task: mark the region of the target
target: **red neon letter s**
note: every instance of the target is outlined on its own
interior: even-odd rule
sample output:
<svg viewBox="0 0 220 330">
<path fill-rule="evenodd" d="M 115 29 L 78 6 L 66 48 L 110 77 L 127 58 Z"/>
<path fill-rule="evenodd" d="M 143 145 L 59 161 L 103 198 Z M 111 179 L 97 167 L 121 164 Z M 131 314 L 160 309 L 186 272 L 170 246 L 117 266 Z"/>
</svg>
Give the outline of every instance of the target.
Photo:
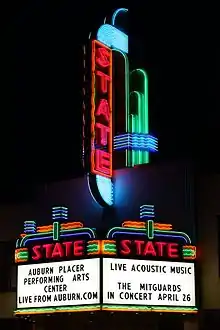
<svg viewBox="0 0 220 330">
<path fill-rule="evenodd" d="M 123 255 L 129 255 L 131 251 L 131 249 L 129 245 L 131 244 L 131 241 L 129 240 L 122 240 L 120 243 L 120 253 Z"/>
<path fill-rule="evenodd" d="M 35 245 L 37 246 L 33 246 L 32 249 L 32 259 L 36 261 L 41 259 L 42 257 L 41 250 L 41 246 L 39 245 Z"/>
<path fill-rule="evenodd" d="M 96 54 L 97 54 L 96 58 L 96 62 L 99 66 L 103 68 L 107 68 L 110 64 L 110 55 L 109 51 L 105 48 L 104 47 L 100 47 L 96 49 Z"/>
</svg>

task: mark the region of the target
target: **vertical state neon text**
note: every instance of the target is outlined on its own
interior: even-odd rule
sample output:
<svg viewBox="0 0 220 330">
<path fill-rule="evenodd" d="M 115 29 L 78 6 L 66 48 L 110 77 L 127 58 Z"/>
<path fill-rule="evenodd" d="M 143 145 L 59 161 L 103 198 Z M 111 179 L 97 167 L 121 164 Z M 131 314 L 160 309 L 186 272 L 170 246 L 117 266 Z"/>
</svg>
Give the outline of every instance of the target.
<svg viewBox="0 0 220 330">
<path fill-rule="evenodd" d="M 91 172 L 100 175 L 111 178 L 112 176 L 112 50 L 96 40 L 92 41 L 92 96 L 91 103 L 92 101 L 91 114 Z"/>
</svg>

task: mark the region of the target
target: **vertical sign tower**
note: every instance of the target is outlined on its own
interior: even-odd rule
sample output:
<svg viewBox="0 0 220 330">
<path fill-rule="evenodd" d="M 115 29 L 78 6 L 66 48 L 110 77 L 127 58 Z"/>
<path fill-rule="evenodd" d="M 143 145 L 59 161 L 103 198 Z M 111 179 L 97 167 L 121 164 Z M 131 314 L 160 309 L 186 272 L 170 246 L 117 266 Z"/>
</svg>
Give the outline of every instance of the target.
<svg viewBox="0 0 220 330">
<path fill-rule="evenodd" d="M 128 53 L 128 35 L 115 26 L 118 20 L 121 15 L 127 15 L 129 11 L 125 8 L 120 8 L 115 11 L 109 21 L 106 18 L 104 23 L 98 30 L 95 38 L 90 38 L 90 47 L 91 51 L 90 55 L 91 67 L 90 78 L 91 84 L 87 85 L 85 96 L 90 95 L 91 99 L 87 101 L 87 110 L 85 115 L 85 105 L 84 108 L 84 115 L 90 124 L 90 128 L 84 136 L 85 141 L 90 135 L 90 143 L 88 148 L 90 155 L 86 157 L 89 162 L 89 167 L 88 182 L 91 193 L 95 200 L 102 206 L 113 206 L 114 202 L 114 169 L 124 167 L 132 167 L 138 165 L 149 163 L 149 153 L 154 152 L 158 150 L 158 142 L 156 138 L 149 134 L 148 105 L 148 78 L 146 72 L 142 69 L 137 69 L 130 71 Z"/>
</svg>

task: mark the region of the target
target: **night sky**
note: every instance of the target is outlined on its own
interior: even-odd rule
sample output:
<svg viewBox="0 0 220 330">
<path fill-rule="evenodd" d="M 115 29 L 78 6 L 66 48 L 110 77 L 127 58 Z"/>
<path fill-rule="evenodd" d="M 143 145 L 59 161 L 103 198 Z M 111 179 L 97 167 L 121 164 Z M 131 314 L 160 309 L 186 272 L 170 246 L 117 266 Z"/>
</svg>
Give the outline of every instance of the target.
<svg viewBox="0 0 220 330">
<path fill-rule="evenodd" d="M 142 2 L 135 8 L 139 1 L 133 2 L 132 7 L 127 3 L 112 2 L 102 7 L 91 2 L 87 5 L 65 0 L 59 1 L 34 0 L 13 3 L 8 0 L 8 7 L 1 10 L 3 26 L 1 32 L 1 63 L 0 78 L 2 83 L 0 103 L 1 111 L 1 135 L 0 202 L 16 200 L 24 200 L 31 196 L 32 188 L 36 182 L 46 182 L 77 176 L 83 173 L 80 154 L 81 136 L 81 106 L 82 102 L 81 85 L 82 74 L 81 65 L 81 48 L 91 30 L 96 30 L 101 24 L 106 14 L 119 7 L 129 7 L 129 34 L 131 38 L 131 57 L 136 66 L 143 67 L 147 70 L 149 77 L 149 95 L 151 132 L 160 138 L 160 152 L 156 161 L 172 160 L 186 157 L 204 161 L 218 160 L 219 140 L 219 95 L 217 101 L 217 90 L 219 90 L 219 68 L 217 43 L 219 39 L 217 35 L 218 25 L 216 17 L 217 9 L 210 5 L 176 6 L 161 2 Z"/>
</svg>

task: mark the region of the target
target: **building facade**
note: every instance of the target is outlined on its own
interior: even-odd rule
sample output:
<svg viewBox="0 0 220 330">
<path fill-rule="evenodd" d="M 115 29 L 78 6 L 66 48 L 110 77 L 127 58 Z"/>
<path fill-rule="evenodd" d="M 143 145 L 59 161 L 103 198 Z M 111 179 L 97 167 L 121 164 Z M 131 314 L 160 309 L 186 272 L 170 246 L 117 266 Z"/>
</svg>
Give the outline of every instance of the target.
<svg viewBox="0 0 220 330">
<path fill-rule="evenodd" d="M 0 214 L 1 228 L 0 236 L 1 246 L 1 271 L 0 318 L 10 318 L 15 314 L 17 318 L 25 318 L 34 329 L 54 329 L 78 327 L 92 329 L 97 327 L 131 329 L 138 328 L 194 330 L 206 325 L 203 321 L 211 313 L 202 314 L 201 323 L 199 310 L 212 310 L 218 302 L 218 298 L 213 297 L 216 287 L 209 291 L 206 286 L 207 281 L 211 284 L 217 279 L 213 263 L 203 251 L 206 247 L 206 233 L 215 234 L 216 230 L 214 225 L 206 229 L 205 194 L 212 190 L 202 177 L 197 180 L 197 173 L 194 166 L 189 162 L 178 162 L 155 164 L 150 164 L 149 153 L 158 151 L 158 140 L 150 134 L 148 100 L 148 74 L 141 68 L 131 67 L 129 60 L 128 37 L 119 19 L 129 11 L 122 7 L 104 20 L 103 24 L 89 36 L 88 44 L 83 49 L 84 70 L 83 74 L 82 131 L 82 161 L 86 175 L 72 180 L 53 183 L 36 187 L 35 198 L 27 205 L 16 205 L 2 209 Z M 62 285 L 46 286 L 39 285 L 65 277 L 68 269 L 81 269 L 73 262 L 81 262 L 82 270 L 85 266 L 82 262 L 88 262 L 88 273 L 75 275 Z M 77 279 L 78 287 L 87 287 L 90 276 L 94 280 L 90 285 L 90 291 L 73 293 L 73 282 Z M 198 236 L 201 243 L 201 258 L 196 262 Z M 148 275 L 139 278 L 135 277 L 141 269 L 147 270 Z M 87 304 L 82 302 L 85 292 L 94 303 Z M 210 203 L 209 208 L 210 212 L 217 212 L 217 204 Z M 114 274 L 121 273 L 120 281 Z M 67 299 L 71 300 L 70 306 L 66 303 Z M 87 241 L 81 238 L 87 234 Z M 216 260 L 214 251 L 212 260 Z M 60 290 L 68 291 L 64 295 Z M 132 285 L 137 290 L 132 291 Z M 58 295 L 52 290 L 58 290 Z"/>
</svg>

